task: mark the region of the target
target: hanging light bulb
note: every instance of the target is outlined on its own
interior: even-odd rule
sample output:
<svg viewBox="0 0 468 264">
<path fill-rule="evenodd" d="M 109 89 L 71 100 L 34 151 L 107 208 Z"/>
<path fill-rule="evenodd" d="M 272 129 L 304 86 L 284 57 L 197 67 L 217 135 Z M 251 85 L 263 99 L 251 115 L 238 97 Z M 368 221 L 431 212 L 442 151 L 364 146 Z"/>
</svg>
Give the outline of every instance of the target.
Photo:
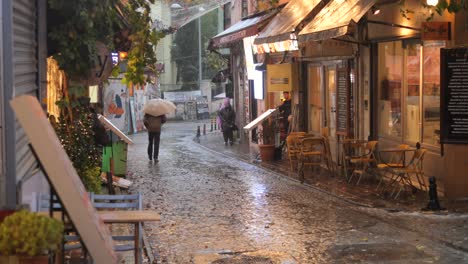
<svg viewBox="0 0 468 264">
<path fill-rule="evenodd" d="M 427 5 L 430 6 L 436 6 L 438 4 L 438 0 L 426 0 Z"/>
<path fill-rule="evenodd" d="M 371 11 L 373 15 L 377 15 L 380 14 L 380 10 L 381 12 L 380 8 L 379 8 L 375 6 L 374 5 L 371 9 Z"/>
</svg>

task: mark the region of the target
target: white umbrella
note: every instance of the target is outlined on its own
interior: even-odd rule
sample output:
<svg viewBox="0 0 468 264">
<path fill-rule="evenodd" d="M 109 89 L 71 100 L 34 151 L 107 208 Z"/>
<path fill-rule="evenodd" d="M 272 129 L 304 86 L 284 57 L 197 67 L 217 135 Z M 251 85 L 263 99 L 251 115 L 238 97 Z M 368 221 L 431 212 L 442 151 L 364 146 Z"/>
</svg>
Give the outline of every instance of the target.
<svg viewBox="0 0 468 264">
<path fill-rule="evenodd" d="M 226 93 L 221 93 L 215 96 L 213 97 L 219 99 L 226 98 Z"/>
<path fill-rule="evenodd" d="M 158 98 L 156 99 L 152 99 L 150 100 L 144 105 L 143 110 L 144 113 L 147 114 L 154 116 L 159 116 L 170 113 L 175 111 L 176 107 L 171 101 L 166 100 Z"/>
</svg>

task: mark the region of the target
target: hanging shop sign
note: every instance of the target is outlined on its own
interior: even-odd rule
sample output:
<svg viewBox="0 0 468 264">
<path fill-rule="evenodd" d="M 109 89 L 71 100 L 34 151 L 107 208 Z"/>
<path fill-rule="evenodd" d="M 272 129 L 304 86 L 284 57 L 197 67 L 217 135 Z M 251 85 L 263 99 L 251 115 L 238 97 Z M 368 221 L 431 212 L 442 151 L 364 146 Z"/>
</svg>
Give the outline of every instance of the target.
<svg viewBox="0 0 468 264">
<path fill-rule="evenodd" d="M 441 91 L 440 110 L 441 114 L 440 125 L 440 142 L 444 144 L 468 144 L 468 48 L 462 47 L 463 48 L 441 49 Z"/>
<path fill-rule="evenodd" d="M 450 22 L 423 22 L 421 26 L 421 40 L 450 40 L 451 38 L 451 26 Z"/>
<path fill-rule="evenodd" d="M 298 65 L 289 63 L 287 64 L 267 64 L 267 88 L 268 92 L 274 92 L 289 91 L 297 89 L 298 73 Z"/>
<path fill-rule="evenodd" d="M 336 80 L 336 92 L 337 90 L 336 99 L 336 134 L 345 136 L 349 136 L 350 128 L 350 83 L 349 72 L 348 68 L 341 68 L 337 69 Z"/>
</svg>

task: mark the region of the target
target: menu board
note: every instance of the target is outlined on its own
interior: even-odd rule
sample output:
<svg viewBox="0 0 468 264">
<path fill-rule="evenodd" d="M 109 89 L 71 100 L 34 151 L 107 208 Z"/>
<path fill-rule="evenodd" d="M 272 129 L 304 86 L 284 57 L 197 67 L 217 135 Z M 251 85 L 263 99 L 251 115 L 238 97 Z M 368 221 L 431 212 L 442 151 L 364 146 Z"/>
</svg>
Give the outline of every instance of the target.
<svg viewBox="0 0 468 264">
<path fill-rule="evenodd" d="M 269 109 L 263 113 L 254 120 L 242 128 L 245 129 L 243 130 L 249 131 L 253 129 L 259 125 L 263 120 L 267 118 L 277 110 L 276 108 L 272 108 L 274 109 Z"/>
<path fill-rule="evenodd" d="M 441 99 L 440 104 L 441 110 L 440 129 L 440 142 L 444 144 L 468 144 L 468 49 L 464 47 L 461 48 L 441 49 Z"/>
<path fill-rule="evenodd" d="M 336 83 L 337 87 L 336 92 L 336 101 L 337 99 L 336 106 L 336 134 L 346 136 L 348 136 L 349 132 L 350 116 L 350 81 L 347 67 L 336 71 Z"/>
</svg>

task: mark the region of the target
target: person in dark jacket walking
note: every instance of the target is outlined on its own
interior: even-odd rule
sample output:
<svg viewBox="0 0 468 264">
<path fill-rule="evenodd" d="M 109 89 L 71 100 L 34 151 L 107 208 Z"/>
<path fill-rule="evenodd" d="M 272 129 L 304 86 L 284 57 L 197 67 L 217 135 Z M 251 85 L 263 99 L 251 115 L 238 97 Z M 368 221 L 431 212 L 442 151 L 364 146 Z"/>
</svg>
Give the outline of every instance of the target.
<svg viewBox="0 0 468 264">
<path fill-rule="evenodd" d="M 223 105 L 220 111 L 219 110 L 219 115 L 221 122 L 221 126 L 225 145 L 227 145 L 229 140 L 230 145 L 233 145 L 234 141 L 233 135 L 233 131 L 235 127 L 235 112 L 230 103 L 230 99 L 229 98 L 225 98 Z"/>
<path fill-rule="evenodd" d="M 166 122 L 166 117 L 165 115 L 157 116 L 153 116 L 145 113 L 143 122 L 148 131 L 149 141 L 147 150 L 148 152 L 148 156 L 149 160 L 153 160 L 154 158 L 154 162 L 158 162 L 159 149 L 160 141 L 161 129 L 162 125 Z"/>
</svg>

